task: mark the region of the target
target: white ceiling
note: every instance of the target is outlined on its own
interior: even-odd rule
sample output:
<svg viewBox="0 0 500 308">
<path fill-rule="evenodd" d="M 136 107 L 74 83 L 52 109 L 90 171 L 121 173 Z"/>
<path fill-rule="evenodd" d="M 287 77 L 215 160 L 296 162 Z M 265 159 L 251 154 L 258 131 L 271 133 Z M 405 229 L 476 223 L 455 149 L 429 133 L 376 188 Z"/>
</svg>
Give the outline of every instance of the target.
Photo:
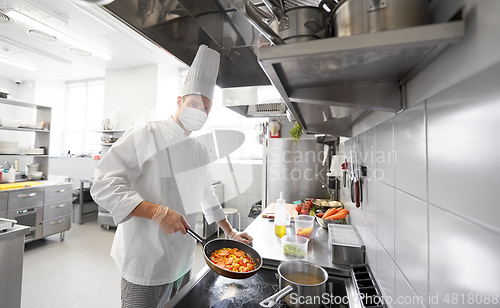
<svg viewBox="0 0 500 308">
<path fill-rule="evenodd" d="M 23 14 L 33 18 L 44 24 L 112 56 L 112 60 L 105 60 L 93 55 L 87 58 L 74 55 L 67 50 L 70 45 L 60 40 L 53 42 L 46 42 L 30 36 L 27 32 L 34 28 L 19 21 L 12 20 L 7 23 L 0 22 L 0 57 L 7 58 L 36 67 L 37 71 L 30 71 L 6 64 L 0 62 L 0 76 L 7 79 L 24 81 L 31 80 L 54 79 L 68 81 L 103 77 L 106 70 L 117 69 L 161 63 L 168 63 L 180 69 L 187 67 L 168 53 L 112 17 L 99 7 L 92 5 L 79 4 L 77 0 L 50 0 L 44 1 L 28 0 L 6 1 L 6 3 L 15 5 L 15 9 Z"/>
</svg>

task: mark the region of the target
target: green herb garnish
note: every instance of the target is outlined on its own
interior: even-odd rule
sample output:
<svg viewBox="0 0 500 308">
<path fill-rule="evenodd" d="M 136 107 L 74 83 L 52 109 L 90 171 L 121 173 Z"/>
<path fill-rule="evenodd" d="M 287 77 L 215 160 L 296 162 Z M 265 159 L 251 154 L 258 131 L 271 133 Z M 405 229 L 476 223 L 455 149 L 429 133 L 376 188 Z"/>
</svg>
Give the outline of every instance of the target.
<svg viewBox="0 0 500 308">
<path fill-rule="evenodd" d="M 290 135 L 292 138 L 295 144 L 301 139 L 303 132 L 302 128 L 298 122 L 296 122 L 293 128 L 289 130 Z"/>
</svg>

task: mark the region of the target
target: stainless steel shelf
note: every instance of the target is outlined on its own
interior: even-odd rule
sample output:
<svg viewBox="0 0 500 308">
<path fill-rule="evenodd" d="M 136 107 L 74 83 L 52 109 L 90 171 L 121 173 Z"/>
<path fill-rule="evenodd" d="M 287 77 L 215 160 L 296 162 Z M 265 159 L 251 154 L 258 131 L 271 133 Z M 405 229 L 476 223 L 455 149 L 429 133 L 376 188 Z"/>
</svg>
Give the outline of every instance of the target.
<svg viewBox="0 0 500 308">
<path fill-rule="evenodd" d="M 41 110 L 51 110 L 51 107 L 48 107 L 34 104 L 30 103 L 27 103 L 15 100 L 0 98 L 0 103 L 16 106 L 30 108 Z"/>
<path fill-rule="evenodd" d="M 463 19 L 444 23 L 345 37 L 337 37 L 258 49 L 258 60 L 270 80 L 280 93 L 287 106 L 307 133 L 330 133 L 349 137 L 352 125 L 373 110 L 391 112 L 397 112 L 403 109 L 403 99 L 400 87 L 432 60 L 441 51 L 464 36 L 465 26 Z"/>
<path fill-rule="evenodd" d="M 33 129 L 31 128 L 18 128 L 10 127 L 0 126 L 0 130 L 18 131 L 33 132 L 37 132 L 50 133 L 50 130 Z"/>
<path fill-rule="evenodd" d="M 50 156 L 48 155 L 38 155 L 22 154 L 0 154 L 0 156 L 21 156 L 34 157 L 38 157 L 47 158 Z"/>
</svg>

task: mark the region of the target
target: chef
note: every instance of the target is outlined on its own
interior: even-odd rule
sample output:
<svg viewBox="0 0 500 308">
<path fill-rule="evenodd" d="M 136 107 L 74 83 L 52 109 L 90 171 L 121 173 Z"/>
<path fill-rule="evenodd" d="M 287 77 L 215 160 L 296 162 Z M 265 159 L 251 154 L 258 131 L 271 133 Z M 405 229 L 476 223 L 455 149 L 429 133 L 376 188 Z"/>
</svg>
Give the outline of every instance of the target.
<svg viewBox="0 0 500 308">
<path fill-rule="evenodd" d="M 110 149 L 96 167 L 91 194 L 96 202 L 110 212 L 117 226 L 111 253 L 121 274 L 121 293 L 122 307 L 161 307 L 188 281 L 196 243 L 192 237 L 186 234 L 186 230 L 195 225 L 200 206 L 208 223 L 216 222 L 229 237 L 247 244 L 253 240 L 246 232 L 239 232 L 232 228 L 227 220 L 211 185 L 212 177 L 206 148 L 190 136 L 191 132 L 201 129 L 211 109 L 216 78 L 221 55 L 201 44 L 190 69 L 180 95 L 177 99 L 177 108 L 174 114 L 166 120 L 146 123 L 127 131 Z"/>
</svg>

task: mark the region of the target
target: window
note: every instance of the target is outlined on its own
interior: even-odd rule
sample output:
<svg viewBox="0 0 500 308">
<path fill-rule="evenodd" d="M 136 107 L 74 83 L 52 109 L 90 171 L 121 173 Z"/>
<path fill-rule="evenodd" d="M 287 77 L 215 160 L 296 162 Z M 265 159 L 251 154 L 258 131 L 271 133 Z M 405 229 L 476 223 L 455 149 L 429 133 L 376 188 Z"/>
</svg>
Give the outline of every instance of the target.
<svg viewBox="0 0 500 308">
<path fill-rule="evenodd" d="M 205 134 L 212 130 L 236 130 L 242 132 L 245 136 L 245 140 L 242 146 L 229 156 L 233 159 L 262 159 L 263 151 L 263 146 L 256 142 L 258 132 L 255 128 L 258 124 L 268 121 L 268 118 L 247 118 L 237 113 L 222 105 L 222 90 L 218 87 L 215 88 L 212 110 L 202 131 L 199 132 L 195 135 L 200 135 Z"/>
<path fill-rule="evenodd" d="M 97 132 L 101 129 L 101 124 L 103 117 L 104 91 L 104 80 L 80 82 L 67 84 L 68 90 L 68 98 L 66 106 L 64 132 L 62 149 L 67 152 L 68 150 L 72 154 L 86 154 L 91 152 L 95 153 L 99 152 L 101 148 L 100 143 L 101 133 Z"/>
</svg>

